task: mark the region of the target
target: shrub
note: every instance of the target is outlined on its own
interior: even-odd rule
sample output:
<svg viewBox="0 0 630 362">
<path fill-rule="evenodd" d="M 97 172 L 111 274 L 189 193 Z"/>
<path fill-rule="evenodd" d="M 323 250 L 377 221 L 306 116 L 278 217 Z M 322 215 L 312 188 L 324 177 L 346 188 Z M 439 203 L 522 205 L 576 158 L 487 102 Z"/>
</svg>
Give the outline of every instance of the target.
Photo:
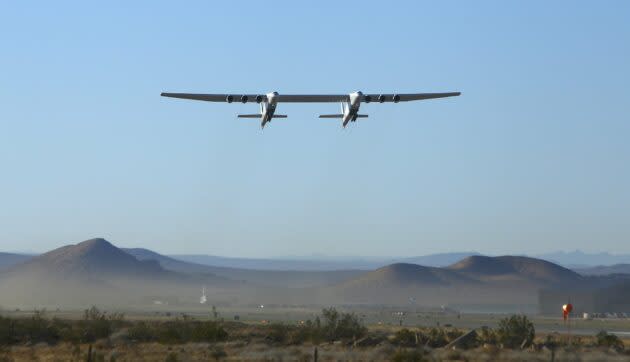
<svg viewBox="0 0 630 362">
<path fill-rule="evenodd" d="M 315 322 L 307 320 L 304 325 L 299 327 L 292 333 L 291 332 L 290 341 L 291 344 L 301 344 L 307 341 L 310 341 L 317 344 L 322 342 L 324 340 L 321 326 L 319 322 L 319 318 L 317 318 Z"/>
<path fill-rule="evenodd" d="M 487 344 L 496 345 L 498 341 L 497 335 L 495 331 L 485 326 L 483 327 L 477 331 L 477 340 L 480 345 Z"/>
<path fill-rule="evenodd" d="M 499 343 L 503 344 L 504 347 L 511 348 L 518 348 L 522 346 L 528 346 L 532 344 L 535 336 L 535 331 L 533 323 L 524 315 L 512 315 L 511 317 L 500 320 L 497 332 L 497 338 Z"/>
<path fill-rule="evenodd" d="M 142 342 L 146 342 L 151 341 L 155 339 L 155 333 L 151 329 L 149 325 L 145 322 L 137 322 L 130 327 L 128 331 L 128 336 L 130 340 L 135 341 Z"/>
<path fill-rule="evenodd" d="M 617 350 L 623 350 L 624 346 L 623 341 L 617 336 L 613 334 L 609 334 L 605 331 L 601 330 L 596 336 L 596 342 L 598 346 L 603 347 L 613 348 Z"/>
<path fill-rule="evenodd" d="M 433 348 L 437 348 L 445 346 L 448 342 L 447 336 L 444 330 L 441 328 L 432 327 L 424 337 L 426 345 Z"/>
<path fill-rule="evenodd" d="M 217 361 L 218 361 L 223 358 L 227 357 L 227 354 L 223 348 L 219 346 L 215 346 L 211 351 L 211 356 Z"/>
<path fill-rule="evenodd" d="M 323 335 L 327 340 L 332 341 L 342 339 L 354 339 L 359 338 L 365 335 L 367 331 L 367 327 L 363 326 L 358 316 L 353 313 L 340 313 L 333 307 L 322 310 L 322 316 L 324 320 L 323 331 Z"/>
<path fill-rule="evenodd" d="M 114 328 L 119 327 L 124 324 L 123 322 L 124 314 L 114 313 L 109 315 L 105 312 L 100 311 L 97 307 L 93 306 L 90 308 L 85 310 L 83 319 L 78 324 L 81 334 L 79 338 L 81 342 L 88 343 L 101 338 L 107 338 L 113 332 Z"/>
<path fill-rule="evenodd" d="M 165 362 L 178 362 L 177 354 L 173 352 L 172 352 L 168 354 L 165 360 Z"/>
<path fill-rule="evenodd" d="M 129 329 L 129 337 L 131 340 L 144 342 L 153 341 L 169 344 L 176 344 L 190 342 L 215 342 L 227 340 L 228 334 L 222 326 L 218 322 L 210 321 L 195 321 L 190 318 L 186 317 L 184 318 L 166 322 L 135 322 Z"/>
<path fill-rule="evenodd" d="M 279 343 L 283 343 L 287 341 L 289 336 L 289 326 L 281 323 L 274 323 L 269 326 L 269 333 L 267 337 L 271 341 Z"/>
<path fill-rule="evenodd" d="M 204 322 L 199 322 L 193 323 L 193 326 L 191 336 L 191 340 L 198 342 L 214 342 L 226 340 L 228 335 L 227 333 L 219 323 L 210 321 L 206 321 Z"/>
<path fill-rule="evenodd" d="M 0 346 L 10 345 L 16 342 L 17 337 L 15 331 L 15 321 L 11 319 L 2 317 L 0 315 Z"/>
<path fill-rule="evenodd" d="M 396 345 L 401 346 L 413 346 L 417 344 L 417 335 L 413 332 L 406 328 L 404 328 L 396 332 L 392 342 Z"/>
<path fill-rule="evenodd" d="M 14 320 L 14 332 L 19 339 L 36 343 L 40 342 L 53 343 L 57 342 L 60 338 L 60 331 L 57 324 L 48 319 L 45 318 L 45 310 L 39 311 L 36 310 L 31 318 L 22 320 Z"/>
<path fill-rule="evenodd" d="M 391 361 L 396 362 L 422 362 L 428 360 L 423 350 L 416 349 L 412 350 L 405 350 L 399 349 L 390 357 Z"/>
</svg>

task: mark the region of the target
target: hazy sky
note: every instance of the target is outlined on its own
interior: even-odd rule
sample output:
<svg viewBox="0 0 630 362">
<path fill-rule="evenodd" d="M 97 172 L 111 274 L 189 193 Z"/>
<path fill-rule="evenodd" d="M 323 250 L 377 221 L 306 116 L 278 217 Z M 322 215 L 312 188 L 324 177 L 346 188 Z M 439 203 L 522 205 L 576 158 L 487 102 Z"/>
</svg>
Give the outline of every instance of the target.
<svg viewBox="0 0 630 362">
<path fill-rule="evenodd" d="M 471 249 L 492 254 L 578 249 L 630 253 L 630 1 L 562 1 L 328 2 L 281 1 L 197 2 L 158 1 L 56 2 L 10 1 L 0 7 L 0 250 L 41 251 L 101 235 L 120 246 L 142 246 L 166 253 L 202 253 L 237 256 L 328 255 L 413 255 Z M 219 104 L 161 98 L 160 92 L 267 92 L 275 90 L 281 93 L 410 92 L 462 91 L 462 97 L 422 102 L 362 105 L 370 117 L 342 129 L 337 120 L 319 120 L 317 114 L 338 112 L 338 104 L 279 105 L 279 112 L 289 114 L 261 132 L 259 121 L 234 118 L 239 113 L 255 113 L 257 105 Z"/>
</svg>

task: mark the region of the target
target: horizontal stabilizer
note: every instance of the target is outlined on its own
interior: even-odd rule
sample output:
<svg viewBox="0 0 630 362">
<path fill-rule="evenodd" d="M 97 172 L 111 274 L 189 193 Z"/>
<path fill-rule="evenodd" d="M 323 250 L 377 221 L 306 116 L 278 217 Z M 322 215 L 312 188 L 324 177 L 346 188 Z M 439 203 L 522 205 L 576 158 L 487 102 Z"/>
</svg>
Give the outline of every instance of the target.
<svg viewBox="0 0 630 362">
<path fill-rule="evenodd" d="M 343 118 L 343 114 L 326 114 L 324 115 L 320 115 L 319 118 Z"/>
<path fill-rule="evenodd" d="M 366 114 L 359 114 L 358 113 L 357 118 L 368 118 L 368 115 Z"/>
<path fill-rule="evenodd" d="M 259 114 L 240 114 L 239 113 L 238 118 L 261 118 L 261 115 Z"/>
<path fill-rule="evenodd" d="M 272 119 L 273 118 L 287 118 L 287 115 L 273 115 Z"/>
</svg>

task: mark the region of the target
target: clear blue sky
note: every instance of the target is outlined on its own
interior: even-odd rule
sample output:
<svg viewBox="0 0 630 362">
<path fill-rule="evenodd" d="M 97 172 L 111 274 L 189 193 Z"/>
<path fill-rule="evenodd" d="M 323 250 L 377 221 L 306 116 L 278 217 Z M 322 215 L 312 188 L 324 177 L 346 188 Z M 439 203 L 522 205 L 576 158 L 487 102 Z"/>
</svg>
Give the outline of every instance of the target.
<svg viewBox="0 0 630 362">
<path fill-rule="evenodd" d="M 487 253 L 532 253 L 580 248 L 587 251 L 630 252 L 630 1 L 531 1 L 525 2 L 485 1 L 309 2 L 295 1 L 183 2 L 165 1 L 49 2 L 9 1 L 0 7 L 0 250 L 39 251 L 101 235 L 121 246 L 142 246 L 166 253 L 203 253 L 238 256 L 327 255 L 413 255 L 460 250 L 475 250 Z M 463 91 L 459 98 L 400 104 L 371 104 L 361 107 L 371 117 L 344 130 L 336 120 L 317 120 L 316 114 L 337 112 L 337 104 L 281 105 L 279 112 L 290 114 L 261 131 L 258 120 L 235 119 L 235 114 L 256 112 L 256 105 L 218 104 L 162 98 L 159 92 L 267 92 L 275 90 L 282 93 L 409 92 Z"/>
</svg>

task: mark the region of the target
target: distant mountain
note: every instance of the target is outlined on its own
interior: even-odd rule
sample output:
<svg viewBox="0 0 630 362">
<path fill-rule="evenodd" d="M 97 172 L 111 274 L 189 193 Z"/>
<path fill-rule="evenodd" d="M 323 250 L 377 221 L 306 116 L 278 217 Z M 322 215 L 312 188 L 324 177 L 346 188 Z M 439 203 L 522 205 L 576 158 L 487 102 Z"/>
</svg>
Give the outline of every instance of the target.
<svg viewBox="0 0 630 362">
<path fill-rule="evenodd" d="M 592 283 L 573 271 L 546 261 L 528 257 L 510 256 L 492 257 L 473 255 L 447 267 L 429 267 L 412 264 L 394 264 L 383 267 L 334 286 L 332 292 L 342 297 L 346 303 L 405 304 L 410 300 L 420 303 L 431 304 L 441 303 L 448 304 L 460 303 L 528 304 L 535 305 L 537 301 L 537 291 L 541 288 L 547 288 L 559 285 L 565 286 L 569 285 L 580 286 Z"/>
<path fill-rule="evenodd" d="M 550 253 L 540 254 L 535 257 L 550 261 L 562 265 L 566 267 L 577 268 L 588 266 L 608 266 L 618 264 L 630 264 L 630 255 L 626 254 L 612 254 L 603 252 L 599 253 L 585 253 L 576 249 L 575 251 L 565 252 L 563 251 Z"/>
<path fill-rule="evenodd" d="M 21 272 L 42 272 L 48 275 L 54 275 L 66 277 L 75 277 L 88 278 L 96 277 L 101 278 L 113 276 L 136 277 L 147 277 L 154 278 L 172 275 L 154 261 L 141 261 L 101 238 L 95 238 L 73 245 L 68 245 L 32 258 L 8 270 L 12 273 Z"/>
<path fill-rule="evenodd" d="M 169 255 L 174 259 L 198 264 L 241 269 L 264 270 L 301 271 L 322 271 L 345 270 L 373 270 L 393 263 L 407 263 L 438 267 L 449 265 L 466 257 L 480 254 L 475 252 L 455 252 L 453 253 L 443 253 L 412 257 L 372 258 L 346 258 L 334 257 L 326 258 L 320 256 L 316 258 L 299 257 L 291 258 L 236 258 L 207 255 Z"/>
<path fill-rule="evenodd" d="M 138 260 L 143 261 L 156 261 L 163 269 L 185 273 L 208 273 L 212 269 L 205 265 L 193 263 L 175 259 L 144 248 L 120 248 L 124 252 L 131 255 Z"/>
<path fill-rule="evenodd" d="M 388 287 L 401 287 L 405 288 L 417 286 L 445 286 L 457 284 L 473 282 L 474 280 L 469 278 L 464 274 L 444 268 L 429 267 L 413 264 L 401 263 L 397 263 L 383 267 L 371 272 L 366 273 L 357 278 L 343 284 L 347 287 L 363 287 L 374 288 L 387 286 Z"/>
<path fill-rule="evenodd" d="M 166 256 L 150 250 L 141 248 L 127 248 L 123 250 L 140 260 L 152 260 L 156 261 L 165 269 L 177 272 L 191 274 L 200 274 L 209 273 L 236 281 L 244 281 L 255 285 L 281 287 L 298 288 L 315 287 L 334 284 L 354 277 L 362 273 L 362 271 L 356 270 L 319 271 L 289 270 L 261 270 L 205 265 L 176 259 L 172 257 Z M 290 264 L 282 264 L 287 267 Z M 273 264 L 267 264 L 268 267 Z"/>
<path fill-rule="evenodd" d="M 25 307 L 84 307 L 91 304 L 146 307 L 155 300 L 182 305 L 198 305 L 201 288 L 205 287 L 208 299 L 217 304 L 232 305 L 284 304 L 291 305 L 369 304 L 399 305 L 411 303 L 421 305 L 507 305 L 513 310 L 537 304 L 538 291 L 542 289 L 590 291 L 627 280 L 628 276 L 583 276 L 559 265 L 540 259 L 518 256 L 487 257 L 473 253 L 451 253 L 399 259 L 421 261 L 441 266 L 429 266 L 406 262 L 391 262 L 381 265 L 385 260 L 347 260 L 338 258 L 330 261 L 222 258 L 212 257 L 201 260 L 249 266 L 262 266 L 276 270 L 229 267 L 189 262 L 141 248 L 120 249 L 104 239 L 97 238 L 59 248 L 38 256 L 20 256 L 1 254 L 10 266 L 0 271 L 0 305 Z M 344 269 L 340 267 L 351 265 L 362 265 L 367 268 L 371 262 L 377 266 L 370 270 Z M 336 270 L 307 270 L 326 267 Z M 443 265 L 463 256 L 462 260 Z"/>
<path fill-rule="evenodd" d="M 543 260 L 534 258 L 519 256 L 500 256 L 496 257 L 478 256 L 470 256 L 448 267 L 448 269 L 457 271 L 484 281 L 495 280 L 497 276 L 504 280 L 510 277 L 517 277 L 538 284 L 547 284 L 571 282 L 581 279 L 581 277 L 578 273 L 553 263 Z"/>
<path fill-rule="evenodd" d="M 616 274 L 630 274 L 630 264 L 614 264 L 616 265 L 604 266 L 585 267 L 577 268 L 572 269 L 582 275 L 598 276 L 602 276 Z"/>
<path fill-rule="evenodd" d="M 322 259 L 294 258 L 296 259 L 264 258 L 239 258 L 204 255 L 187 254 L 185 255 L 168 255 L 171 257 L 178 260 L 199 264 L 220 267 L 257 270 L 296 271 L 317 271 L 346 270 L 350 269 L 357 270 L 372 270 L 388 263 L 386 260 L 374 259 L 375 260 L 357 258 L 355 259 L 351 258 L 343 259 L 338 258 Z"/>
<path fill-rule="evenodd" d="M 396 262 L 417 264 L 425 266 L 436 267 L 441 267 L 448 266 L 457 262 L 467 257 L 482 254 L 475 252 L 453 252 L 451 253 L 440 253 L 414 257 L 398 259 L 395 258 Z"/>
<path fill-rule="evenodd" d="M 187 292 L 187 299 L 194 302 L 198 297 L 195 296 L 204 284 L 208 287 L 208 292 L 213 288 L 223 288 L 233 286 L 234 282 L 209 274 L 194 277 L 167 270 L 154 260 L 139 260 L 103 239 L 97 237 L 77 244 L 64 246 L 15 265 L 0 273 L 0 304 L 40 306 L 54 306 L 62 304 L 68 306 L 81 306 L 106 303 L 111 304 L 127 304 L 155 296 L 167 297 L 174 301 Z"/>
<path fill-rule="evenodd" d="M 8 253 L 0 252 L 0 271 L 5 270 L 17 264 L 21 263 L 30 259 L 34 256 L 30 255 L 20 254 Z"/>
</svg>

